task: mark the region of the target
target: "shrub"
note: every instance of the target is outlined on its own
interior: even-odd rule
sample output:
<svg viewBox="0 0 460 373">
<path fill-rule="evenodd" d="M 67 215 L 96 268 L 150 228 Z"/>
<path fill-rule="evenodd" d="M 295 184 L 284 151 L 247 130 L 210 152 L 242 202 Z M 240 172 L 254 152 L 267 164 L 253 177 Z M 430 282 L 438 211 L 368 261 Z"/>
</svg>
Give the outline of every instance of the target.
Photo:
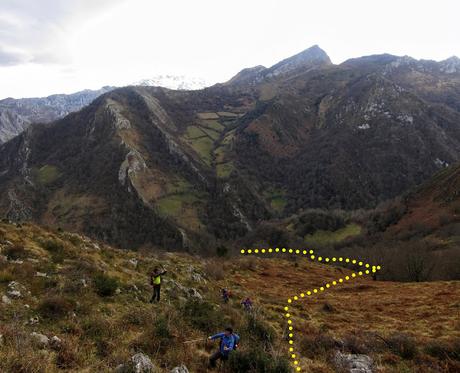
<svg viewBox="0 0 460 373">
<path fill-rule="evenodd" d="M 104 297 L 112 296 L 115 294 L 116 290 L 118 287 L 118 280 L 115 278 L 109 276 L 102 273 L 98 273 L 94 278 L 94 285 L 96 289 L 96 292 L 99 296 Z"/>
<path fill-rule="evenodd" d="M 38 307 L 38 311 L 40 315 L 44 318 L 56 319 L 61 318 L 65 316 L 74 309 L 74 303 L 68 299 L 57 295 L 49 296 L 42 300 Z"/>
<path fill-rule="evenodd" d="M 11 273 L 9 270 L 4 270 L 0 271 L 0 283 L 8 283 L 14 280 L 15 278 Z"/>
<path fill-rule="evenodd" d="M 16 245 L 18 244 L 8 247 L 4 250 L 4 255 L 10 260 L 15 260 L 22 259 L 26 257 L 26 252 L 23 246 L 21 245 Z"/>
<path fill-rule="evenodd" d="M 53 239 L 49 239 L 44 241 L 40 242 L 41 246 L 50 253 L 52 258 L 53 262 L 58 263 L 62 263 L 64 259 L 65 255 L 65 251 L 64 246 L 61 242 Z"/>
<path fill-rule="evenodd" d="M 331 313 L 336 312 L 336 311 L 335 307 L 330 304 L 331 303 L 325 302 L 322 307 L 322 311 L 329 313 Z"/>
<path fill-rule="evenodd" d="M 369 341 L 365 340 L 366 339 L 361 336 L 359 336 L 355 334 L 347 334 L 344 338 L 344 345 L 347 350 L 351 353 L 354 354 L 367 354 L 370 352 L 371 348 Z"/>
<path fill-rule="evenodd" d="M 243 258 L 243 259 L 239 261 L 239 265 L 240 269 L 245 270 L 255 271 L 257 268 L 257 262 L 255 258 L 256 257 L 251 256 L 249 257 Z"/>
<path fill-rule="evenodd" d="M 432 341 L 427 344 L 424 349 L 427 354 L 436 358 L 441 359 L 451 359 L 460 360 L 460 339 L 458 338 L 453 341 L 449 343 L 441 341 Z"/>
<path fill-rule="evenodd" d="M 415 340 L 411 337 L 405 334 L 401 333 L 394 333 L 387 339 L 387 343 L 389 347 L 394 353 L 398 355 L 404 359 L 410 359 L 414 358 L 417 353 L 417 349 Z"/>
<path fill-rule="evenodd" d="M 247 335 L 252 337 L 266 344 L 273 342 L 275 334 L 273 328 L 266 323 L 260 320 L 253 314 L 249 314 L 247 317 L 247 324 L 246 328 L 247 332 Z"/>
<path fill-rule="evenodd" d="M 256 347 L 250 350 L 242 351 L 237 350 L 230 355 L 226 370 L 229 372 L 250 372 L 257 373 L 255 372 L 266 373 L 285 373 L 292 372 L 288 362 L 284 359 L 280 358 L 275 358 L 262 349 Z"/>
<path fill-rule="evenodd" d="M 330 335 L 326 333 L 322 333 L 317 335 L 308 335 L 303 337 L 300 343 L 302 353 L 306 356 L 310 358 L 314 358 L 318 355 L 322 355 L 333 349 L 337 348 L 337 343 L 334 338 Z"/>
<path fill-rule="evenodd" d="M 82 240 L 78 235 L 74 234 L 67 234 L 66 237 L 70 243 L 71 242 L 74 246 L 79 247 L 83 242 Z"/>
<path fill-rule="evenodd" d="M 228 252 L 228 248 L 224 246 L 218 246 L 216 249 L 216 255 L 219 257 L 223 257 L 227 256 Z"/>
<path fill-rule="evenodd" d="M 86 336 L 94 340 L 99 340 L 105 338 L 111 338 L 115 336 L 115 329 L 112 323 L 106 319 L 102 317 L 97 317 L 88 319 L 83 323 L 82 328 Z"/>
<path fill-rule="evenodd" d="M 185 318 L 187 320 L 196 328 L 208 332 L 210 332 L 221 325 L 222 321 L 222 315 L 218 311 L 214 309 L 213 305 L 205 301 L 189 299 L 184 305 L 181 310 L 181 311 Z"/>
<path fill-rule="evenodd" d="M 56 359 L 56 364 L 58 368 L 63 369 L 70 369 L 75 368 L 79 365 L 79 361 L 78 350 L 77 346 L 73 345 L 66 341 L 64 341 L 59 348 L 57 352 Z"/>
<path fill-rule="evenodd" d="M 308 234 L 311 234 L 318 230 L 335 231 L 345 226 L 345 221 L 343 217 L 339 214 L 335 212 L 330 211 L 316 210 L 311 210 L 306 212 L 301 216 L 298 219 L 295 225 L 296 232 L 302 237 Z"/>
<path fill-rule="evenodd" d="M 224 271 L 222 267 L 222 265 L 215 261 L 214 261 L 206 263 L 204 268 L 204 272 L 205 272 L 207 276 L 214 280 L 222 280 L 224 277 Z"/>
<path fill-rule="evenodd" d="M 161 317 L 156 319 L 153 325 L 151 325 L 135 340 L 131 343 L 131 347 L 135 350 L 144 352 L 150 354 L 165 353 L 173 344 L 173 337 L 169 325 L 169 321 L 165 317 Z"/>
<path fill-rule="evenodd" d="M 135 308 L 125 313 L 121 318 L 120 323 L 123 325 L 143 326 L 151 325 L 153 321 L 152 320 L 154 315 L 148 310 Z"/>
<path fill-rule="evenodd" d="M 446 359 L 449 355 L 449 347 L 445 342 L 439 341 L 431 341 L 425 346 L 424 351 L 429 355 L 435 357 L 439 359 Z"/>
</svg>

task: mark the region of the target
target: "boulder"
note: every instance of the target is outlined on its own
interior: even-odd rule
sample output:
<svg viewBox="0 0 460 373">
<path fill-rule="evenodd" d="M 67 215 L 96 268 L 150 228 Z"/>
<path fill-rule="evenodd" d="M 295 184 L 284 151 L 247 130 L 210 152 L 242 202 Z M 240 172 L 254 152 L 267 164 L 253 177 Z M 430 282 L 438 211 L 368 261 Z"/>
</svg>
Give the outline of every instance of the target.
<svg viewBox="0 0 460 373">
<path fill-rule="evenodd" d="M 203 299 L 202 295 L 194 288 L 188 288 L 177 282 L 173 280 L 171 280 L 171 284 L 176 288 L 183 294 L 188 298 L 190 298 Z"/>
<path fill-rule="evenodd" d="M 2 303 L 6 304 L 8 305 L 12 303 L 11 299 L 6 295 L 3 295 L 2 298 Z"/>
<path fill-rule="evenodd" d="M 42 348 L 46 347 L 48 346 L 50 341 L 48 337 L 45 335 L 39 333 L 33 332 L 30 335 L 34 341 L 35 342 Z"/>
<path fill-rule="evenodd" d="M 8 290 L 7 293 L 10 297 L 17 298 L 18 298 L 22 297 L 22 293 L 18 290 Z"/>
<path fill-rule="evenodd" d="M 172 369 L 170 373 L 189 373 L 189 371 L 186 366 L 182 364 L 181 366 L 176 367 Z"/>
<path fill-rule="evenodd" d="M 369 356 L 361 354 L 342 354 L 341 352 L 337 351 L 334 358 L 334 363 L 337 369 L 345 372 L 352 373 L 373 373 L 373 360 Z"/>
<path fill-rule="evenodd" d="M 146 355 L 142 353 L 137 353 L 131 357 L 130 362 L 131 367 L 134 373 L 153 373 L 155 369 L 155 367 L 150 358 Z"/>
<path fill-rule="evenodd" d="M 50 341 L 50 346 L 54 349 L 58 349 L 60 348 L 62 344 L 62 340 L 58 337 L 57 336 L 53 336 Z"/>
<path fill-rule="evenodd" d="M 188 288 L 188 293 L 189 297 L 198 299 L 202 300 L 203 298 L 201 294 L 194 288 L 190 288 L 189 290 Z"/>
<path fill-rule="evenodd" d="M 196 272 L 194 273 L 192 273 L 191 276 L 192 281 L 196 283 L 205 283 L 207 282 L 202 275 Z"/>
<path fill-rule="evenodd" d="M 120 364 L 114 369 L 114 373 L 125 373 L 127 370 L 127 366 L 124 364 Z"/>
<path fill-rule="evenodd" d="M 29 325 L 34 325 L 39 324 L 40 321 L 38 316 L 33 316 L 35 317 L 31 317 L 26 324 Z"/>
</svg>

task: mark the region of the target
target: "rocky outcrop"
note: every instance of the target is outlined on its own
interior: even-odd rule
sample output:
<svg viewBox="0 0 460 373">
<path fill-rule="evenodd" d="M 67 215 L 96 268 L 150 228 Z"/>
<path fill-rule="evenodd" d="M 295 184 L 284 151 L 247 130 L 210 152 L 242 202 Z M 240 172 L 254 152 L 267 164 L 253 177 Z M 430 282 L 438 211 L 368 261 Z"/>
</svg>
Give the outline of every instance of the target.
<svg viewBox="0 0 460 373">
<path fill-rule="evenodd" d="M 334 359 L 334 363 L 337 369 L 341 371 L 352 373 L 373 373 L 373 360 L 369 356 L 361 354 L 344 354 L 338 351 L 337 351 Z"/>
<path fill-rule="evenodd" d="M 171 373 L 189 373 L 189 371 L 186 366 L 182 364 L 182 365 L 174 368 L 169 372 Z"/>
<path fill-rule="evenodd" d="M 138 353 L 133 355 L 129 361 L 129 362 L 120 365 L 115 368 L 115 373 L 153 373 L 156 371 L 156 367 L 148 356 L 142 353 Z"/>
<path fill-rule="evenodd" d="M 18 99 L 8 98 L 0 101 L 0 144 L 7 141 L 16 136 L 28 128 L 32 123 L 43 123 L 50 122 L 63 117 L 68 114 L 78 110 L 87 105 L 100 95 L 113 89 L 113 87 L 104 87 L 99 90 L 86 90 L 67 95 L 63 94 L 59 94 L 41 98 L 30 98 Z"/>
<path fill-rule="evenodd" d="M 131 178 L 133 176 L 137 173 L 147 168 L 145 161 L 140 153 L 136 149 L 132 149 L 126 156 L 125 160 L 123 162 L 120 167 L 118 175 L 119 182 L 124 186 L 127 178 Z"/>
<path fill-rule="evenodd" d="M 120 104 L 119 104 L 115 101 L 109 98 L 108 100 L 107 98 L 107 109 L 106 107 L 107 112 L 111 118 L 113 124 L 117 130 L 127 129 L 131 128 L 131 124 L 129 120 L 124 116 L 122 114 L 122 108 Z"/>
<path fill-rule="evenodd" d="M 203 299 L 203 297 L 197 289 L 193 288 L 189 288 L 173 280 L 170 280 L 171 286 L 174 290 L 173 294 L 181 294 L 181 295 L 186 297 L 187 298 Z"/>
<path fill-rule="evenodd" d="M 2 295 L 2 303 L 8 305 L 10 305 L 12 302 L 10 298 L 6 295 Z"/>
<path fill-rule="evenodd" d="M 30 335 L 32 339 L 39 347 L 44 348 L 48 346 L 50 342 L 49 338 L 45 335 L 40 333 L 34 332 L 33 331 Z"/>
<path fill-rule="evenodd" d="M 460 71 L 460 58 L 456 57 L 457 56 L 453 56 L 441 62 L 440 63 L 442 72 L 449 74 L 459 73 Z"/>
</svg>

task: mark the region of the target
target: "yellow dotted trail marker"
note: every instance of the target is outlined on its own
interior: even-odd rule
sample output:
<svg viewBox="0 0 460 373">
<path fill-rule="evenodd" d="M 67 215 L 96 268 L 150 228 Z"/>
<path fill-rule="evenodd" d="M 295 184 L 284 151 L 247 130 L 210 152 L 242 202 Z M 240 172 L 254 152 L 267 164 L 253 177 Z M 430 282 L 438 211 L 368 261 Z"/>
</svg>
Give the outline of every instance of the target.
<svg viewBox="0 0 460 373">
<path fill-rule="evenodd" d="M 288 305 L 283 308 L 283 316 L 287 321 L 289 332 L 289 341 L 288 339 L 290 357 L 294 360 L 293 364 L 297 372 L 301 372 L 300 361 L 300 354 L 295 354 L 293 334 L 294 328 L 292 318 L 292 313 L 288 312 L 293 301 L 297 301 L 301 298 L 305 298 L 305 294 L 309 297 L 312 295 L 318 294 L 325 291 L 333 286 L 341 285 L 348 281 L 358 278 L 364 274 L 374 273 L 382 268 L 380 265 L 375 266 L 368 263 L 364 263 L 355 259 L 337 257 L 330 258 L 321 256 L 317 257 L 314 255 L 314 250 L 310 249 L 309 250 L 291 249 L 282 248 L 281 250 L 275 247 L 274 252 L 279 253 L 280 251 L 291 254 L 295 253 L 297 255 L 301 253 L 314 262 L 315 259 L 320 262 L 325 262 L 330 264 L 330 262 L 342 262 L 351 263 L 358 266 L 367 268 L 364 272 L 359 270 L 357 274 L 353 272 L 350 276 L 345 276 L 345 280 L 341 278 L 336 281 L 332 281 L 332 285 L 328 283 L 325 284 L 318 289 L 316 288 L 312 290 L 304 291 L 297 295 L 290 297 L 287 301 Z M 240 253 L 244 255 L 247 254 L 258 253 L 260 249 L 241 249 Z M 265 253 L 265 249 L 261 249 L 261 253 Z M 267 250 L 271 253 L 273 251 L 271 248 Z"/>
</svg>

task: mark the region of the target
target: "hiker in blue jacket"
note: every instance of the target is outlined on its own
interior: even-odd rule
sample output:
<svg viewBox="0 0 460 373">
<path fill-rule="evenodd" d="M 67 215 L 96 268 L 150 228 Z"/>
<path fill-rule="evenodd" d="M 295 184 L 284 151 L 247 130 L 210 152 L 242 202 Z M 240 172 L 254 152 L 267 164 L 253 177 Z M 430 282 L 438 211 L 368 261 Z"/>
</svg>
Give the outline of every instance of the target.
<svg viewBox="0 0 460 373">
<path fill-rule="evenodd" d="M 220 359 L 224 361 L 228 359 L 230 352 L 237 349 L 240 338 L 237 334 L 233 333 L 233 329 L 231 327 L 227 327 L 223 333 L 219 333 L 215 335 L 208 337 L 209 341 L 210 340 L 220 339 L 220 344 L 219 351 L 215 352 L 210 358 L 210 364 L 211 368 L 214 368 L 218 359 Z"/>
</svg>

